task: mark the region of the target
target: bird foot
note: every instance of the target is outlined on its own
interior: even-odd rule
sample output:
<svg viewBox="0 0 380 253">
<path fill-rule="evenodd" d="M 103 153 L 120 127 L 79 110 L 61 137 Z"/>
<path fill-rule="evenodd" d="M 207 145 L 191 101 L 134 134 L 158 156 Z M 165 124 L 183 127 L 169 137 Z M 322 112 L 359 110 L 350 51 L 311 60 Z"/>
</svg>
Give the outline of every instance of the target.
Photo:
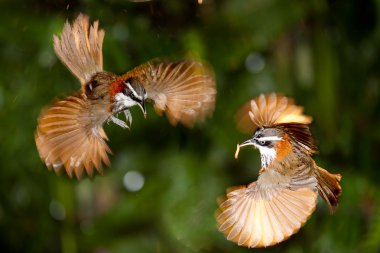
<svg viewBox="0 0 380 253">
<path fill-rule="evenodd" d="M 109 123 L 111 121 L 121 127 L 124 128 L 130 129 L 132 124 L 132 116 L 129 110 L 127 109 L 123 111 L 125 115 L 126 119 L 125 123 L 123 120 L 122 120 L 112 115 L 113 116 L 109 117 L 107 123 Z M 119 113 L 115 114 L 118 115 Z"/>
<path fill-rule="evenodd" d="M 129 109 L 125 109 L 127 110 L 124 110 L 124 115 L 125 113 L 126 120 L 129 124 L 129 128 L 131 128 L 132 124 L 132 116 Z"/>
<path fill-rule="evenodd" d="M 123 121 L 114 116 L 111 116 L 108 120 L 108 122 L 111 121 L 116 124 L 123 128 L 131 129 L 130 128 L 124 121 Z"/>
</svg>

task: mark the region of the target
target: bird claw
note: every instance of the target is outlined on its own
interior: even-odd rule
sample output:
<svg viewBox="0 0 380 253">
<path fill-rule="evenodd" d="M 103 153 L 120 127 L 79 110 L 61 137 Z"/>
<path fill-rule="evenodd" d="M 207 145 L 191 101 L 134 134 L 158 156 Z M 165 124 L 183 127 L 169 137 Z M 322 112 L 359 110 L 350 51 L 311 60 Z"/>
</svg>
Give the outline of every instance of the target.
<svg viewBox="0 0 380 253">
<path fill-rule="evenodd" d="M 130 128 L 124 121 L 123 121 L 117 118 L 118 117 L 111 116 L 108 121 L 108 122 L 111 121 L 116 124 L 123 128 L 131 129 Z"/>
<path fill-rule="evenodd" d="M 129 128 L 131 128 L 132 124 L 132 116 L 129 110 L 127 108 L 125 111 L 124 109 L 125 118 L 126 116 L 126 121 L 129 122 Z"/>
<path fill-rule="evenodd" d="M 125 123 L 123 120 L 122 120 L 112 115 L 108 120 L 107 122 L 109 123 L 111 121 L 121 127 L 124 128 L 130 129 L 132 125 L 132 116 L 129 110 L 127 109 L 123 111 L 125 115 L 126 119 Z M 118 113 L 117 114 L 118 116 Z"/>
</svg>

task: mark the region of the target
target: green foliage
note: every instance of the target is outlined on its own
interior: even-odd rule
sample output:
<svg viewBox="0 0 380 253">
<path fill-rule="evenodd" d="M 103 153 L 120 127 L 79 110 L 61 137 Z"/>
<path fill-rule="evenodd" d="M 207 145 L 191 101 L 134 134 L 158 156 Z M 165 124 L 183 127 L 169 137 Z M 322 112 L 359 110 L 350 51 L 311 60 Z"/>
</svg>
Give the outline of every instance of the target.
<svg viewBox="0 0 380 253">
<path fill-rule="evenodd" d="M 374 1 L 230 0 L 204 0 L 201 6 L 196 0 L 176 1 L 50 1 L 19 1 L 0 2 L 0 120 L 0 247 L 2 252 L 296 252 L 378 252 L 380 248 L 379 170 L 380 130 L 380 31 L 378 21 L 380 2 Z M 134 119 L 132 130 L 128 132 L 113 125 L 105 126 L 113 152 L 111 168 L 106 168 L 103 174 L 79 181 L 49 172 L 40 160 L 33 141 L 36 120 L 41 110 L 55 98 L 65 96 L 79 88 L 78 82 L 55 56 L 52 46 L 52 35 L 60 33 L 66 19 L 73 19 L 80 12 L 86 13 L 106 31 L 104 46 L 104 67 L 120 74 L 152 58 L 161 57 L 177 58 L 190 56 L 204 60 L 214 67 L 218 91 L 216 110 L 212 118 L 192 129 L 171 126 L 165 118 L 156 116 L 152 108 L 148 108 L 149 117 L 145 120 L 137 109 L 132 111 Z M 294 97 L 314 119 L 311 130 L 319 142 L 320 154 L 315 157 L 320 166 L 343 175 L 343 193 L 339 207 L 335 215 L 329 215 L 326 205 L 321 202 L 313 216 L 299 233 L 279 245 L 265 249 L 249 250 L 230 243 L 217 230 L 214 214 L 217 204 L 216 200 L 230 186 L 249 183 L 255 180 L 260 164 L 257 152 L 250 150 L 243 151 L 238 162 L 233 159 L 235 144 L 248 137 L 235 130 L 234 113 L 246 101 L 262 92 L 281 92 Z M 123 181 L 128 171 L 139 172 L 144 178 L 143 188 L 136 192 L 125 189 Z"/>
</svg>

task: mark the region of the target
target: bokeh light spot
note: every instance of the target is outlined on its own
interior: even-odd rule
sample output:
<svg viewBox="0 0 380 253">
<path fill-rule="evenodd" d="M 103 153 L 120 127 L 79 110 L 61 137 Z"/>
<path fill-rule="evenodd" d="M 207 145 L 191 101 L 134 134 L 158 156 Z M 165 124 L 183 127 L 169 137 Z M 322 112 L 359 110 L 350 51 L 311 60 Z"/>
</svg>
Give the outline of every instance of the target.
<svg viewBox="0 0 380 253">
<path fill-rule="evenodd" d="M 246 68 L 249 72 L 254 73 L 258 73 L 262 71 L 264 69 L 265 65 L 265 61 L 263 57 L 258 53 L 250 53 L 247 57 L 245 63 Z"/>
<path fill-rule="evenodd" d="M 55 64 L 56 60 L 56 56 L 54 54 L 51 50 L 42 50 L 38 56 L 38 61 L 40 65 L 41 66 L 47 68 L 48 68 Z"/>
<path fill-rule="evenodd" d="M 144 182 L 145 180 L 143 176 L 140 172 L 134 171 L 129 171 L 124 175 L 123 179 L 123 183 L 125 188 L 129 191 L 135 192 L 140 190 L 144 185 Z"/>
<path fill-rule="evenodd" d="M 112 33 L 113 37 L 122 42 L 126 42 L 128 39 L 128 34 L 129 36 L 128 30 L 126 26 L 122 24 L 117 24 L 113 26 Z"/>
<path fill-rule="evenodd" d="M 61 221 L 65 219 L 66 215 L 66 211 L 64 207 L 61 203 L 54 200 L 51 200 L 49 206 L 49 211 L 52 217 L 57 220 Z"/>
</svg>

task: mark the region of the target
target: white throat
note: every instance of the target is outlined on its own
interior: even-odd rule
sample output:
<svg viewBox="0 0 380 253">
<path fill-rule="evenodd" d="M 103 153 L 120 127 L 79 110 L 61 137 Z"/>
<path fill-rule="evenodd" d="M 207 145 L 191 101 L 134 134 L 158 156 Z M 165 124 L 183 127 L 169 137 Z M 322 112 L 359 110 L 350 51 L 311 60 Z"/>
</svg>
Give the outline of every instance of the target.
<svg viewBox="0 0 380 253">
<path fill-rule="evenodd" d="M 132 99 L 128 96 L 127 96 L 122 93 L 117 93 L 114 98 L 116 102 L 117 111 L 121 109 L 122 108 L 129 108 L 138 104 L 137 102 Z"/>
<path fill-rule="evenodd" d="M 274 148 L 270 148 L 259 146 L 257 146 L 259 149 L 261 157 L 261 163 L 263 168 L 265 168 L 269 166 L 275 158 L 276 156 L 276 152 Z"/>
</svg>

